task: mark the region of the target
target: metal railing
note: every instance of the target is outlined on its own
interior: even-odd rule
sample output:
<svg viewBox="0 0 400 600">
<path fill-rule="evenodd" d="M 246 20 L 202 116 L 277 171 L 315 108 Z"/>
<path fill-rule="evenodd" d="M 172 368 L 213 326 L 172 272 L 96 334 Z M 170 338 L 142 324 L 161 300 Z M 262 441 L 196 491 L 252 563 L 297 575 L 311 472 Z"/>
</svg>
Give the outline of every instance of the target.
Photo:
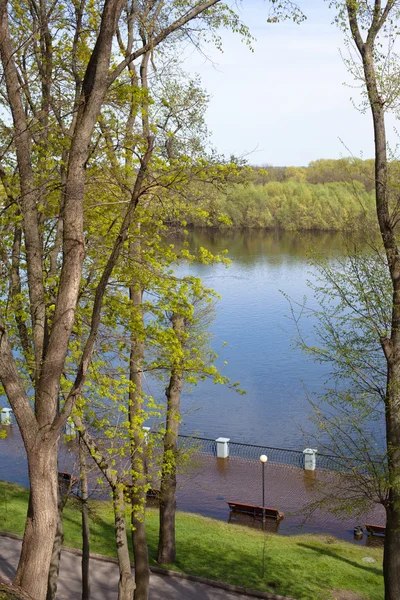
<svg viewBox="0 0 400 600">
<path fill-rule="evenodd" d="M 262 454 L 268 455 L 268 462 L 275 464 L 279 464 L 299 468 L 304 468 L 304 456 L 303 451 L 285 448 L 280 448 L 235 442 L 229 441 L 229 456 L 233 458 L 238 458 L 244 460 L 258 460 Z M 367 465 L 365 461 L 350 460 L 338 455 L 338 456 L 322 453 L 317 453 L 316 458 L 316 468 L 326 470 L 348 472 L 355 468 L 360 472 L 369 472 L 371 469 L 371 464 Z M 184 451 L 185 449 L 202 454 L 217 456 L 217 442 L 213 439 L 179 434 L 178 439 L 178 445 L 180 449 Z M 376 467 L 381 471 L 384 466 L 381 459 L 378 457 L 375 463 Z"/>
<path fill-rule="evenodd" d="M 186 449 L 194 451 L 203 454 L 207 454 L 215 456 L 217 455 L 217 445 L 215 440 L 208 438 L 204 438 L 179 434 L 178 439 L 178 445 L 179 449 L 184 451 Z"/>
<path fill-rule="evenodd" d="M 281 464 L 293 466 L 301 468 L 304 466 L 303 452 L 301 451 L 283 448 L 278 448 L 233 442 L 229 442 L 229 452 L 231 457 L 253 460 L 259 460 L 259 457 L 264 454 L 268 456 L 268 462 L 277 464 Z"/>
<path fill-rule="evenodd" d="M 302 468 L 304 464 L 303 455 L 302 451 L 282 448 L 278 448 L 234 442 L 229 441 L 229 454 L 231 457 L 250 460 L 259 460 L 260 454 L 267 454 L 269 462 L 274 463 L 294 466 Z M 186 448 L 199 453 L 217 456 L 217 445 L 216 441 L 210 438 L 203 438 L 194 436 L 182 435 L 178 435 L 178 442 L 179 448 L 183 450 Z"/>
</svg>

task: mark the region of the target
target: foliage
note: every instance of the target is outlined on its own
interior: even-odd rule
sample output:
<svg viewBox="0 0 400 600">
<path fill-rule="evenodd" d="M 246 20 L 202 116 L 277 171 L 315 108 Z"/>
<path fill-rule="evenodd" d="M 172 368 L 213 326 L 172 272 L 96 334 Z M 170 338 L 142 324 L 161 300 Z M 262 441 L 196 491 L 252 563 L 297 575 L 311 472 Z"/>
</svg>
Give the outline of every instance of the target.
<svg viewBox="0 0 400 600">
<path fill-rule="evenodd" d="M 388 502 L 389 488 L 388 463 L 385 436 L 386 362 L 382 347 L 389 336 L 391 317 L 391 285 L 387 270 L 386 257 L 380 249 L 368 246 L 362 250 L 353 245 L 345 259 L 337 259 L 333 262 L 314 259 L 314 265 L 319 273 L 316 283 L 309 285 L 318 305 L 316 309 L 309 309 L 306 304 L 292 304 L 292 313 L 298 328 L 298 345 L 315 360 L 329 365 L 329 377 L 325 385 L 325 391 L 317 400 L 312 394 L 309 399 L 312 409 L 311 421 L 317 426 L 318 449 L 334 455 L 336 464 L 343 471 L 340 484 L 324 490 L 326 503 L 331 510 L 339 512 L 348 509 L 363 511 L 367 505 L 379 503 L 386 507 Z M 316 341 L 311 342 L 302 335 L 302 320 L 309 317 L 315 320 L 314 334 Z"/>
<path fill-rule="evenodd" d="M 372 192 L 367 192 L 362 184 L 356 181 L 350 182 L 334 182 L 314 184 L 292 178 L 282 182 L 274 181 L 259 185 L 242 183 L 233 185 L 224 196 L 222 193 L 213 206 L 218 215 L 225 215 L 229 220 L 229 224 L 221 223 L 221 219 L 212 221 L 213 226 L 225 227 L 276 228 L 287 230 L 327 230 L 340 231 L 354 228 L 354 222 L 363 227 L 370 227 L 373 222 L 374 196 Z M 197 226 L 202 223 L 195 219 L 191 222 Z"/>
</svg>

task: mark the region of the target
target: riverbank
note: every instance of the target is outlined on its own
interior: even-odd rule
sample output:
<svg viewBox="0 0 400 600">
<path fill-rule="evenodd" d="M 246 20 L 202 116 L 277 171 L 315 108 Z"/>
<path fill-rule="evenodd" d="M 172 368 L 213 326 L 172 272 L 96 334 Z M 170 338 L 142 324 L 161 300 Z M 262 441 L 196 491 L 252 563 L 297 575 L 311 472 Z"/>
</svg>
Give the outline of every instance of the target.
<svg viewBox="0 0 400 600">
<path fill-rule="evenodd" d="M 337 473 L 325 467 L 321 455 L 317 463 L 317 469 L 313 472 L 305 471 L 299 461 L 296 467 L 292 462 L 287 463 L 289 453 L 301 457 L 303 452 L 287 451 L 255 446 L 242 449 L 242 457 L 231 456 L 227 459 L 218 459 L 211 448 L 206 445 L 201 453 L 196 447 L 196 438 L 188 444 L 193 446 L 190 461 L 178 471 L 177 502 L 180 510 L 197 514 L 227 522 L 232 520 L 227 502 L 240 502 L 259 505 L 261 501 L 261 477 L 259 455 L 266 454 L 270 457 L 265 469 L 265 505 L 275 507 L 286 515 L 280 523 L 269 523 L 271 531 L 286 535 L 296 535 L 302 533 L 310 533 L 330 535 L 358 545 L 368 544 L 370 540 L 366 535 L 360 540 L 354 540 L 353 531 L 356 525 L 371 523 L 385 526 L 385 511 L 381 505 L 366 508 L 363 503 L 360 515 L 360 506 L 354 505 L 354 511 L 334 514 L 322 506 L 314 505 L 329 490 L 341 489 L 341 482 L 336 479 Z M 26 461 L 22 447 L 22 441 L 17 430 L 13 427 L 13 434 L 1 442 L 0 478 L 27 487 L 29 483 Z M 76 467 L 76 455 L 74 444 L 60 444 L 59 469 L 79 476 Z M 108 497 L 108 487 L 97 485 L 98 474 L 96 470 L 89 476 L 93 497 L 100 498 Z M 240 518 L 242 524 L 252 527 L 260 524 L 243 514 Z M 231 444 L 232 455 L 239 450 L 241 445 Z M 159 488 L 157 477 L 151 481 L 152 487 Z"/>
<path fill-rule="evenodd" d="M 382 558 L 382 549 L 358 547 L 326 535 L 299 535 L 291 537 L 276 536 L 236 525 L 229 524 L 196 515 L 178 512 L 176 525 L 177 543 L 177 560 L 167 568 L 180 572 L 257 590 L 274 593 L 302 600 L 327 600 L 336 597 L 330 593 L 334 590 L 351 590 L 362 600 L 379 600 L 383 597 Z M 22 535 L 29 491 L 16 485 L 0 482 L 0 529 Z M 109 502 L 92 501 L 90 505 L 92 552 L 115 557 L 115 547 L 112 510 Z M 80 548 L 80 514 L 78 501 L 70 501 L 64 512 L 65 546 Z M 147 513 L 146 522 L 151 565 L 155 565 L 158 537 L 158 509 L 150 508 Z M 262 562 L 265 546 L 265 578 L 262 577 Z M 375 562 L 363 562 L 364 557 L 373 558 Z"/>
</svg>

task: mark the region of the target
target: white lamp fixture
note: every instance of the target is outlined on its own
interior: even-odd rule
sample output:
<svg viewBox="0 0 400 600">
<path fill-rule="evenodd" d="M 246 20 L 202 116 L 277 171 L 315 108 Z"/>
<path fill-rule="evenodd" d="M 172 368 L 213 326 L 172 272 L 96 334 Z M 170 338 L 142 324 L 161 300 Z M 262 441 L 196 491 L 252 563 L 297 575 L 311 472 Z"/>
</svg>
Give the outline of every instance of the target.
<svg viewBox="0 0 400 600">
<path fill-rule="evenodd" d="M 261 455 L 259 459 L 261 463 L 266 463 L 268 461 L 268 457 L 265 455 Z"/>
</svg>

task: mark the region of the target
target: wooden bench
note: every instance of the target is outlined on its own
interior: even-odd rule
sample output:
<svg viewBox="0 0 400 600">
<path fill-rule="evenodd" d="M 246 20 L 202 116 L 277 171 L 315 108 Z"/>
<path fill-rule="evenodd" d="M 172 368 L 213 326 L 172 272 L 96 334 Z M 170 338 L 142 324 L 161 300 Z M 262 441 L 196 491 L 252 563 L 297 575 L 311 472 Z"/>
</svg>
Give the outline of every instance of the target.
<svg viewBox="0 0 400 600">
<path fill-rule="evenodd" d="M 382 526 L 370 524 L 365 524 L 365 527 L 368 533 L 372 535 L 376 535 L 385 536 L 386 528 L 385 526 Z"/>
<path fill-rule="evenodd" d="M 251 515 L 255 518 L 262 518 L 264 513 L 266 518 L 271 519 L 278 521 L 282 520 L 284 517 L 284 513 L 280 512 L 275 508 L 264 507 L 254 505 L 235 502 L 227 502 L 232 513 L 233 512 L 237 512 Z"/>
<path fill-rule="evenodd" d="M 159 500 L 160 498 L 160 490 L 155 488 L 151 488 L 147 491 L 146 495 L 148 500 Z"/>
</svg>

